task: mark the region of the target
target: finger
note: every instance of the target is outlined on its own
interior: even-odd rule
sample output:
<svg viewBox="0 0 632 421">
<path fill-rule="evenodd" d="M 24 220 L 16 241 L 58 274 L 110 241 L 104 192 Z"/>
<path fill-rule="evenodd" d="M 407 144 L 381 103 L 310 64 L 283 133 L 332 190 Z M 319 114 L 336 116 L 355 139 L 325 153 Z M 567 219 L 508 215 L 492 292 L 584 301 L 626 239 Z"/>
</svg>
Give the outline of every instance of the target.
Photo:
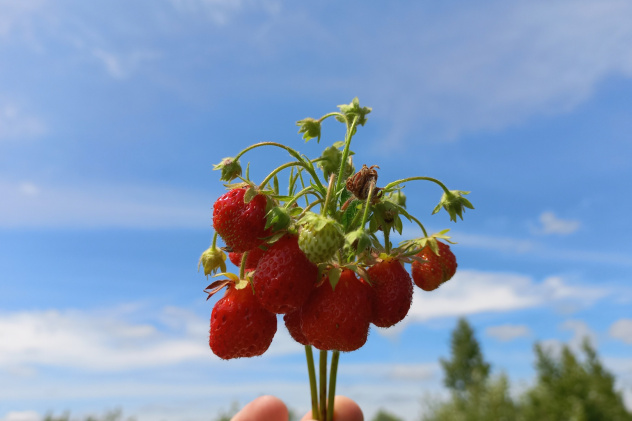
<svg viewBox="0 0 632 421">
<path fill-rule="evenodd" d="M 277 421 L 288 421 L 288 417 L 289 417 L 287 408 L 281 400 L 273 396 L 262 396 L 257 398 L 242 408 L 230 421 L 258 421 L 262 420 Z"/>
<path fill-rule="evenodd" d="M 335 397 L 334 406 L 334 421 L 364 421 L 362 410 L 354 401 L 347 397 L 339 395 Z M 314 421 L 310 410 L 300 421 Z"/>
</svg>

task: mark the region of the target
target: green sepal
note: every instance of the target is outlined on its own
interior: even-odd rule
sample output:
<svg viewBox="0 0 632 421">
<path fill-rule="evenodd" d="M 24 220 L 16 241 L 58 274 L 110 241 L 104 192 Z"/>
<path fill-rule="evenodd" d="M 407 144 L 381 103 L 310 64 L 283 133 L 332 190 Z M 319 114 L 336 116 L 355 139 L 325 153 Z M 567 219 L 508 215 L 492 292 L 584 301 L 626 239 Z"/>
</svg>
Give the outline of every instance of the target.
<svg viewBox="0 0 632 421">
<path fill-rule="evenodd" d="M 297 121 L 296 125 L 301 127 L 298 132 L 299 134 L 303 133 L 303 138 L 306 142 L 313 138 L 317 138 L 317 142 L 319 143 L 321 136 L 321 124 L 320 120 L 316 120 L 308 117 L 302 120 Z"/>
<path fill-rule="evenodd" d="M 213 248 L 211 245 L 207 250 L 203 252 L 199 260 L 198 265 L 198 272 L 202 265 L 204 269 L 204 275 L 207 276 L 216 272 L 219 270 L 222 272 L 226 271 L 226 265 L 225 263 L 227 255 L 218 247 Z"/>
<path fill-rule="evenodd" d="M 450 220 L 456 222 L 457 220 L 457 216 L 463 220 L 463 216 L 464 208 L 474 209 L 474 208 L 470 201 L 462 196 L 471 193 L 467 191 L 452 190 L 448 192 L 444 192 L 440 201 L 434 209 L 432 214 L 435 214 L 443 208 L 450 214 Z"/>
<path fill-rule="evenodd" d="M 328 270 L 327 274 L 329 282 L 333 290 L 335 291 L 336 285 L 338 284 L 342 271 L 343 270 L 337 267 L 333 267 Z"/>
<path fill-rule="evenodd" d="M 248 204 L 251 200 L 255 198 L 258 193 L 257 189 L 253 186 L 249 186 L 245 191 L 243 199 L 245 204 Z"/>
<path fill-rule="evenodd" d="M 289 211 L 281 207 L 275 206 L 270 209 L 266 215 L 266 224 L 265 229 L 272 227 L 273 231 L 277 231 L 282 230 L 288 227 L 291 221 L 291 217 Z"/>
<path fill-rule="evenodd" d="M 213 166 L 213 170 L 221 170 L 220 180 L 229 182 L 234 179 L 242 175 L 242 170 L 241 165 L 239 161 L 232 157 L 227 157 L 222 159 L 220 163 Z"/>
<path fill-rule="evenodd" d="M 360 107 L 358 98 L 356 96 L 350 104 L 339 105 L 340 112 L 346 116 L 347 118 L 351 117 L 350 121 L 351 120 L 356 117 L 358 118 L 357 124 L 364 126 L 367 120 L 366 115 L 372 111 L 372 108 L 368 107 Z"/>
<path fill-rule="evenodd" d="M 353 250 L 354 250 L 357 255 L 371 246 L 371 238 L 367 232 L 361 228 L 346 234 L 345 238 L 345 242 L 348 247 Z M 354 243 L 356 244 L 354 248 Z"/>
</svg>

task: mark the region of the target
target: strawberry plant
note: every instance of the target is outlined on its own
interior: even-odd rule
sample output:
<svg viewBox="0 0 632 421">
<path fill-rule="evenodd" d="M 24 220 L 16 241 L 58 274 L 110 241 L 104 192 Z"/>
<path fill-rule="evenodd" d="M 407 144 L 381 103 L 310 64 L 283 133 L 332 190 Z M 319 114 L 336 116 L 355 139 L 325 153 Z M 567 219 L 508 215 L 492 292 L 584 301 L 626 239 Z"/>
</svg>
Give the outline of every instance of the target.
<svg viewBox="0 0 632 421">
<path fill-rule="evenodd" d="M 310 158 L 284 144 L 273 142 L 256 143 L 215 165 L 228 191 L 214 202 L 213 225 L 215 231 L 211 247 L 199 258 L 205 274 L 221 277 L 204 289 L 210 297 L 225 288 L 224 296 L 216 302 L 211 315 L 209 343 L 211 350 L 222 359 L 257 356 L 266 352 L 277 329 L 277 314 L 281 314 L 291 336 L 306 349 L 313 418 L 323 421 L 331 420 L 340 352 L 352 352 L 366 343 L 371 323 L 380 328 L 388 328 L 402 321 L 410 310 L 413 296 L 413 283 L 425 291 L 432 291 L 451 278 L 457 269 L 456 259 L 448 244 L 447 229 L 430 235 L 423 224 L 406 207 L 405 185 L 415 181 L 426 181 L 436 184 L 443 193 L 432 214 L 445 210 L 453 222 L 463 218 L 464 209 L 474 207 L 465 197 L 469 192 L 449 189 L 437 179 L 424 176 L 414 176 L 391 182 L 382 187 L 377 185 L 379 167 L 363 165 L 356 173 L 353 161 L 352 140 L 360 126 L 364 126 L 371 108 L 361 107 L 357 98 L 318 119 L 308 118 L 296 122 L 304 140 L 321 142 L 323 121 L 332 118 L 345 125 L 345 139 L 325 148 L 320 157 Z M 261 147 L 277 148 L 289 155 L 290 161 L 274 169 L 258 184 L 250 179 L 248 170 L 243 174 L 241 160 L 246 153 Z M 419 227 L 420 237 L 405 240 L 395 247 L 391 241 L 391 233 L 403 233 L 403 219 Z M 226 252 L 239 268 L 239 274 L 226 273 Z M 320 351 L 318 383 L 312 348 Z M 280 176 L 288 178 L 287 184 L 281 187 Z M 223 247 L 217 246 L 218 237 L 225 243 Z"/>
</svg>

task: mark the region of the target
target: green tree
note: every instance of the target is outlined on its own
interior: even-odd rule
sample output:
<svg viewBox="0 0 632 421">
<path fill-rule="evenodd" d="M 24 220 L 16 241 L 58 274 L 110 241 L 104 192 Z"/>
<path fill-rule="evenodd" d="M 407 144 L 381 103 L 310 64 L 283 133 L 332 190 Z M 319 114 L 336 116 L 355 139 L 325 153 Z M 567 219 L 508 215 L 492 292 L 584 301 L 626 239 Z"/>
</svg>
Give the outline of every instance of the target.
<svg viewBox="0 0 632 421">
<path fill-rule="evenodd" d="M 488 378 L 490 370 L 490 364 L 485 361 L 478 342 L 475 337 L 473 329 L 465 319 L 461 318 L 452 334 L 451 341 L 451 360 L 440 359 L 444 372 L 444 383 L 446 387 L 455 392 L 462 395 L 470 389 L 480 386 L 485 383 Z"/>
<path fill-rule="evenodd" d="M 479 344 L 472 328 L 466 320 L 461 318 L 451 336 L 451 356 L 449 360 L 444 359 L 440 360 L 444 373 L 444 384 L 451 392 L 451 398 L 444 402 L 428 402 L 426 412 L 423 417 L 423 421 L 515 421 L 517 414 L 517 408 L 510 395 L 510 385 L 508 379 L 504 374 L 490 379 L 490 364 L 485 360 Z"/>
<path fill-rule="evenodd" d="M 556 358 L 551 351 L 547 351 L 539 344 L 535 344 L 537 380 L 535 385 L 524 394 L 522 401 L 522 420 L 527 421 L 556 421 L 560 420 L 587 421 L 632 421 L 632 415 L 625 408 L 621 394 L 615 388 L 615 377 L 604 368 L 597 355 L 596 351 L 587 340 L 583 340 L 582 349 L 586 359 L 581 363 L 567 345 L 563 347 L 560 355 Z"/>
<path fill-rule="evenodd" d="M 380 409 L 372 419 L 372 421 L 402 421 L 402 419 L 382 409 Z"/>
</svg>

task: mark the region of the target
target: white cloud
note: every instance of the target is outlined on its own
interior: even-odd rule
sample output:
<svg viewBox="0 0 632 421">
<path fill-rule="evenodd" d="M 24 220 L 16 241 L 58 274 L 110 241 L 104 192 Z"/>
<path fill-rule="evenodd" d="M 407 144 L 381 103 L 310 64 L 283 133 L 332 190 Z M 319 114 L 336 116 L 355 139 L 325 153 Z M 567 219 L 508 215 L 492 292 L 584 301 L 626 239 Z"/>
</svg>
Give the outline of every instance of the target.
<svg viewBox="0 0 632 421">
<path fill-rule="evenodd" d="M 587 339 L 593 346 L 597 347 L 597 336 L 595 332 L 584 322 L 580 320 L 566 320 L 561 326 L 563 330 L 569 330 L 573 332 L 573 336 L 569 342 L 570 347 L 578 352 L 582 349 L 582 343 Z"/>
<path fill-rule="evenodd" d="M 76 311 L 51 311 L 23 312 L 0 315 L 0 368 L 44 366 L 75 367 L 91 370 L 119 370 L 175 364 L 185 361 L 208 358 L 209 354 L 208 347 L 205 343 L 208 327 L 197 319 L 189 318 L 183 321 L 185 327 L 182 331 L 168 332 L 161 331 L 156 324 L 129 322 L 118 314 L 99 314 Z"/>
<path fill-rule="evenodd" d="M 18 28 L 28 26 L 26 23 L 32 14 L 41 10 L 42 6 L 46 4 L 46 0 L 24 0 L 18 1 L 4 0 L 0 0 L 0 37 L 5 36 Z"/>
<path fill-rule="evenodd" d="M 150 186 L 128 185 L 80 184 L 72 187 L 51 185 L 33 181 L 11 182 L 0 181 L 0 195 L 3 199 L 3 205 L 0 209 L 0 228 L 48 227 L 70 227 L 74 228 L 117 227 L 149 228 L 164 227 L 187 227 L 202 228 L 211 226 L 212 212 L 212 201 L 221 194 L 197 193 L 178 190 L 174 188 L 163 188 Z"/>
<path fill-rule="evenodd" d="M 38 119 L 32 116 L 27 115 L 17 106 L 13 104 L 0 105 L 0 141 L 5 140 L 10 140 L 28 138 L 40 136 L 46 132 L 45 125 Z"/>
<path fill-rule="evenodd" d="M 529 276 L 510 273 L 484 272 L 469 270 L 462 270 L 457 272 L 454 278 L 434 291 L 426 292 L 416 288 L 411 309 L 404 323 L 429 320 L 434 318 L 460 316 L 488 312 L 504 312 L 515 311 L 550 304 L 555 304 L 567 302 L 589 304 L 605 296 L 609 293 L 606 289 L 570 285 L 560 277 L 549 277 L 539 283 Z"/>
<path fill-rule="evenodd" d="M 632 344 L 632 319 L 624 319 L 626 318 L 615 321 L 611 326 L 609 330 L 610 336 L 614 338 L 622 341 L 628 344 Z"/>
<path fill-rule="evenodd" d="M 541 242 L 525 239 L 487 235 L 474 234 L 470 234 L 463 232 L 452 232 L 452 239 L 458 242 L 459 246 L 472 247 L 496 251 L 504 253 L 521 254 L 526 254 L 545 259 L 602 263 L 613 265 L 632 266 L 632 261 L 627 254 L 612 250 L 585 250 L 552 248 L 545 242 Z M 409 238 L 418 234 L 410 234 Z"/>
<path fill-rule="evenodd" d="M 40 421 L 42 418 L 38 412 L 34 411 L 12 411 L 7 413 L 3 419 L 3 421 Z"/>
<path fill-rule="evenodd" d="M 92 52 L 93 56 L 100 61 L 110 76 L 116 79 L 123 79 L 127 78 L 141 66 L 148 62 L 150 62 L 160 58 L 160 54 L 153 51 L 133 51 L 129 53 L 116 53 L 104 50 L 100 48 L 95 48 Z"/>
<path fill-rule="evenodd" d="M 219 25 L 227 24 L 233 16 L 244 11 L 257 10 L 262 9 L 267 12 L 273 14 L 278 12 L 280 8 L 280 2 L 273 0 L 170 0 L 176 10 L 182 13 L 199 14 L 203 14 L 215 23 Z"/>
<path fill-rule="evenodd" d="M 378 73 L 371 80 L 375 103 L 379 103 L 397 119 L 391 140 L 397 142 L 412 131 L 433 130 L 451 137 L 472 130 L 494 130 L 522 122 L 532 116 L 566 112 L 589 98 L 600 81 L 612 75 L 632 76 L 632 3 L 622 0 L 537 0 L 514 2 L 491 1 L 433 11 L 415 10 L 415 18 L 398 20 L 396 29 L 383 27 L 375 31 L 381 38 L 370 38 L 371 46 L 367 64 Z"/>
<path fill-rule="evenodd" d="M 567 235 L 576 232 L 580 227 L 580 222 L 576 220 L 568 220 L 559 218 L 552 212 L 543 212 L 539 218 L 540 226 L 536 231 L 543 234 L 552 234 Z"/>
<path fill-rule="evenodd" d="M 518 338 L 530 336 L 532 332 L 527 325 L 511 325 L 507 324 L 505 325 L 494 326 L 486 328 L 485 333 L 489 336 L 501 341 L 510 341 Z"/>
<path fill-rule="evenodd" d="M 219 361 L 208 348 L 208 337 L 209 321 L 184 308 L 166 307 L 151 315 L 148 322 L 138 322 L 133 320 L 144 308 L 140 307 L 127 309 L 123 307 L 106 311 L 50 310 L 0 314 L 0 370 L 21 377 L 29 377 L 35 374 L 34 369 L 43 366 L 74 368 L 91 371 L 118 371 L 156 367 L 165 367 L 185 362 L 200 362 Z M 262 359 L 303 352 L 303 347 L 293 341 L 280 318 L 273 343 Z"/>
</svg>

